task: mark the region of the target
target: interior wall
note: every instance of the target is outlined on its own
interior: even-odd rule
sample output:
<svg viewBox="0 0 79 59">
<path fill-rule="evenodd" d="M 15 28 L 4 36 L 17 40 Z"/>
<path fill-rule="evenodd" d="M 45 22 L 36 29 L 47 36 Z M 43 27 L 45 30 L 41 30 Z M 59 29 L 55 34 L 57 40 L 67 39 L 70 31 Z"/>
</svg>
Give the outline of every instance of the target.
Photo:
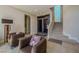
<svg viewBox="0 0 79 59">
<path fill-rule="evenodd" d="M 0 39 L 4 39 L 4 24 L 1 23 L 2 18 L 11 19 L 13 19 L 13 24 L 11 26 L 11 32 L 24 32 L 25 28 L 24 27 L 24 14 L 27 14 L 28 16 L 28 13 L 22 12 L 14 8 L 7 6 L 0 6 Z M 36 20 L 35 16 L 33 16 L 29 14 L 29 16 L 33 17 L 31 19 L 31 25 L 32 29 L 31 27 L 31 33 L 33 30 L 33 33 L 36 33 L 36 22 L 35 18 Z M 35 28 L 34 29 L 34 27 L 35 27 Z"/>
<path fill-rule="evenodd" d="M 68 5 L 66 6 L 67 5 L 63 6 L 63 32 L 64 34 L 69 36 L 69 37 L 78 41 L 79 41 L 79 6 L 73 6 L 75 5 L 70 6 Z"/>
<path fill-rule="evenodd" d="M 4 35 L 4 31 L 3 28 L 4 28 L 2 24 L 1 23 L 1 19 L 0 21 L 0 40 L 3 39 Z M 1 18 L 1 17 L 0 16 L 0 18 Z"/>
<path fill-rule="evenodd" d="M 24 32 L 24 23 L 23 25 L 24 21 L 24 13 L 18 11 L 10 7 L 6 6 L 0 6 L 0 39 L 3 39 L 4 37 L 4 24 L 1 23 L 2 18 L 11 19 L 13 20 L 13 24 L 11 26 L 11 32 Z"/>
<path fill-rule="evenodd" d="M 31 26 L 30 24 L 31 30 L 31 34 L 37 34 L 37 17 L 35 16 L 31 16 Z"/>
</svg>

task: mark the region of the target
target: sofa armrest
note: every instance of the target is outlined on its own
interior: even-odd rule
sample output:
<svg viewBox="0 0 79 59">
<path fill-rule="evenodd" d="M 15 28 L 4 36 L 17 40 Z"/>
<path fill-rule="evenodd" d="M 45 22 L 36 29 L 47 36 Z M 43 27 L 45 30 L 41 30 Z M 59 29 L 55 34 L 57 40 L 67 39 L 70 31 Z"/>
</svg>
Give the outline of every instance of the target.
<svg viewBox="0 0 79 59">
<path fill-rule="evenodd" d="M 19 39 L 19 49 L 21 49 L 27 46 L 27 44 L 28 46 L 31 38 L 31 36 L 29 37 L 24 37 Z"/>
<path fill-rule="evenodd" d="M 11 38 L 10 36 L 10 40 L 11 46 L 15 46 L 13 47 L 18 46 L 19 41 L 17 37 L 16 38 L 16 34 L 14 34 L 14 36 L 13 34 Z"/>
<path fill-rule="evenodd" d="M 40 42 L 36 45 L 34 47 L 36 53 L 46 53 L 47 46 L 47 42 L 45 38 L 42 38 Z"/>
</svg>

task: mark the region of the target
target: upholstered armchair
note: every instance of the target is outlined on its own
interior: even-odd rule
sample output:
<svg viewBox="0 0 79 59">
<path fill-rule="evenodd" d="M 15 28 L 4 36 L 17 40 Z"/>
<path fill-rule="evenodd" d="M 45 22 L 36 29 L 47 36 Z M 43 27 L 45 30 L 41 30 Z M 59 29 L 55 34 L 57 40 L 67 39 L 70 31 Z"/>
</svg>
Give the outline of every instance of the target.
<svg viewBox="0 0 79 59">
<path fill-rule="evenodd" d="M 18 46 L 19 42 L 19 38 L 24 37 L 26 35 L 24 33 L 20 32 L 21 33 L 11 35 L 10 40 L 9 38 L 11 47 L 15 47 Z"/>
<path fill-rule="evenodd" d="M 40 40 L 40 42 L 34 46 L 30 46 L 29 44 L 32 37 L 33 36 L 29 36 L 29 37 L 20 38 L 19 45 L 20 52 L 21 51 L 24 53 L 46 53 L 47 46 L 47 42 L 45 38 L 42 37 Z"/>
</svg>

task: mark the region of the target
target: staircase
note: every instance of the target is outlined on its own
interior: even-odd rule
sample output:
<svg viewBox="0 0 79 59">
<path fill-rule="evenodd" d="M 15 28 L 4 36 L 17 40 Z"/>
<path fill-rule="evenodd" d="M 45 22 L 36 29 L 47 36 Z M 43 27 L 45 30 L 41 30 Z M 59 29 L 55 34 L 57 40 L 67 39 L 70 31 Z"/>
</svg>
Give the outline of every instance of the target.
<svg viewBox="0 0 79 59">
<path fill-rule="evenodd" d="M 54 26 L 51 31 L 49 36 L 51 37 L 49 38 L 53 38 L 57 40 L 62 40 L 63 42 L 76 43 L 77 43 L 75 40 L 71 39 L 68 38 L 68 36 L 64 36 L 63 33 L 63 27 L 61 23 L 55 23 Z"/>
<path fill-rule="evenodd" d="M 72 39 L 69 39 L 69 37 L 64 35 L 63 34 L 63 27 L 61 23 L 55 23 L 54 14 L 54 8 L 49 9 L 51 10 L 50 13 L 50 22 L 48 26 L 48 38 L 47 36 L 48 39 L 52 38 L 58 40 L 62 40 L 64 43 L 64 41 L 67 42 L 76 43 L 76 41 Z"/>
<path fill-rule="evenodd" d="M 50 33 L 50 38 L 54 38 L 60 40 L 68 39 L 69 38 L 65 36 L 61 33 L 63 32 L 62 25 L 61 23 L 55 23 L 54 27 L 53 27 L 51 32 Z"/>
</svg>

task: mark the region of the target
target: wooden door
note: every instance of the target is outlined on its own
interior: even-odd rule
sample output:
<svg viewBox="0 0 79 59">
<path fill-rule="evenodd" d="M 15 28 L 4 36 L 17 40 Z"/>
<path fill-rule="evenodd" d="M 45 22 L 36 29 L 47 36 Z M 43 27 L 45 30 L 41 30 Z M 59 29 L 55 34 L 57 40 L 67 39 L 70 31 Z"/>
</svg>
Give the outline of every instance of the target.
<svg viewBox="0 0 79 59">
<path fill-rule="evenodd" d="M 4 25 L 4 42 L 8 42 L 9 37 L 10 25 Z"/>
</svg>

